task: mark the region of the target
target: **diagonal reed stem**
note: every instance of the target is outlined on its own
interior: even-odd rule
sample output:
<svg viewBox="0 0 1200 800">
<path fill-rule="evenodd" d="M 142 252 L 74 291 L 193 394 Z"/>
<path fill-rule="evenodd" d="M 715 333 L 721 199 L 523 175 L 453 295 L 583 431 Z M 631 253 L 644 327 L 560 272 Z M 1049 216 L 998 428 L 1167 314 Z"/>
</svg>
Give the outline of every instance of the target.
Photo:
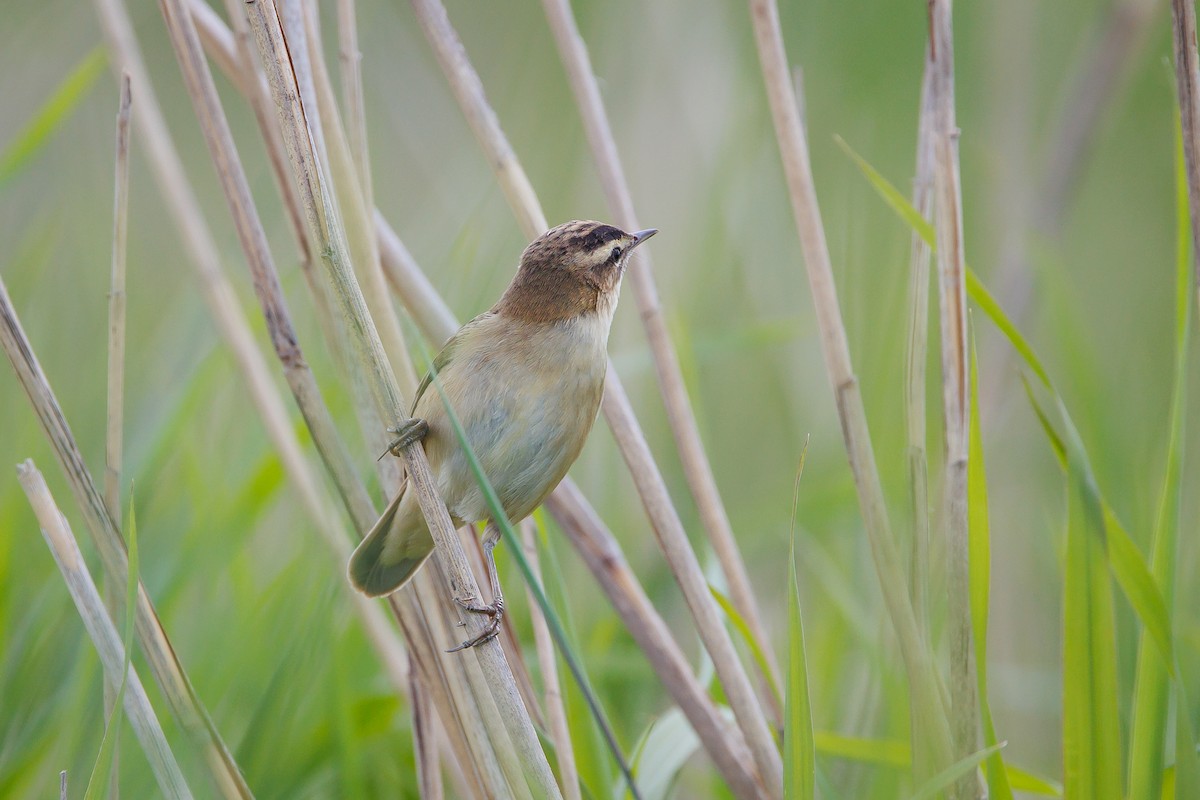
<svg viewBox="0 0 1200 800">
<path fill-rule="evenodd" d="M 751 589 L 750 581 L 702 442 L 674 345 L 670 338 L 654 278 L 649 249 L 639 248 L 635 253 L 629 275 L 648 340 L 659 387 L 687 481 L 698 508 L 702 523 L 728 581 L 732 603 L 746 622 L 758 647 L 765 654 L 770 674 L 760 674 L 759 696 L 776 726 L 782 726 L 782 713 L 771 685 L 779 685 L 776 658 Z M 640 229 L 630 191 L 585 42 L 579 31 L 568 0 L 543 0 L 543 6 L 579 110 L 610 212 L 618 225 L 629 231 Z"/>
<path fill-rule="evenodd" d="M 919 783 L 953 762 L 949 728 L 932 658 L 918 627 L 898 549 L 891 530 L 858 383 L 853 370 L 814 185 L 805 132 L 791 81 L 775 0 L 750 0 L 749 4 L 761 66 L 814 305 L 826 367 L 834 394 L 847 452 L 881 589 L 900 647 L 909 680 L 912 715 L 922 721 L 918 727 L 927 735 L 932 765 L 918 768 Z"/>
<path fill-rule="evenodd" d="M 17 466 L 19 480 L 37 518 L 44 538 L 53 555 L 86 629 L 95 646 L 104 670 L 105 683 L 115 695 L 121 682 L 125 680 L 123 707 L 163 795 L 172 800 L 189 800 L 192 796 L 139 677 L 132 664 L 127 664 L 125 648 L 100 596 L 65 517 L 58 508 L 42 475 L 30 459 Z"/>
</svg>

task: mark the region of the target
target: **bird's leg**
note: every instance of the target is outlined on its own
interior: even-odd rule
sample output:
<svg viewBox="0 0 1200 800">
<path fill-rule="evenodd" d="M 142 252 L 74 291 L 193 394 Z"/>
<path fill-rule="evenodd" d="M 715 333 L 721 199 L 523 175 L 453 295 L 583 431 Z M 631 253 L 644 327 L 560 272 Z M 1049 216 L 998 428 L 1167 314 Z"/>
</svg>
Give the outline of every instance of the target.
<svg viewBox="0 0 1200 800">
<path fill-rule="evenodd" d="M 421 440 L 428 434 L 429 428 L 428 423 L 423 419 L 413 417 L 395 428 L 388 428 L 386 432 L 395 434 L 396 438 L 390 442 L 387 449 L 380 459 L 389 453 L 397 457 L 402 457 L 405 449 L 414 443 Z"/>
<path fill-rule="evenodd" d="M 501 531 L 495 523 L 489 521 L 482 544 L 493 602 L 489 604 L 482 604 L 469 600 L 455 599 L 465 611 L 487 615 L 490 619 L 483 631 L 479 635 L 446 652 L 454 652 L 473 647 L 491 640 L 499 633 L 501 621 L 504 611 L 504 601 L 494 557 L 494 550 L 501 537 Z"/>
</svg>

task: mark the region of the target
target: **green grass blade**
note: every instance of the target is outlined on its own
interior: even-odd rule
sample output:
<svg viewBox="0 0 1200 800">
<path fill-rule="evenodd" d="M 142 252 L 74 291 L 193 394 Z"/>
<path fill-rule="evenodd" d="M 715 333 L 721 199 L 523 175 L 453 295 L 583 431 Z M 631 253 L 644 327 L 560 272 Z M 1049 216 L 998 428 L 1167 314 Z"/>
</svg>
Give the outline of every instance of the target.
<svg viewBox="0 0 1200 800">
<path fill-rule="evenodd" d="M 815 748 L 808 677 L 796 565 L 795 540 L 795 511 L 800 479 L 802 475 L 806 442 L 796 480 L 796 496 L 793 503 L 793 521 L 790 538 L 788 592 L 788 670 L 784 722 L 784 800 L 815 800 Z"/>
<path fill-rule="evenodd" d="M 74 109 L 91 88 L 105 67 L 107 61 L 106 50 L 98 45 L 83 58 L 0 154 L 0 186 L 4 185 L 29 163 L 48 142 L 51 136 Z"/>
<path fill-rule="evenodd" d="M 1065 796 L 1093 800 L 1119 800 L 1122 786 L 1120 771 L 1121 757 L 1117 698 L 1115 617 L 1109 574 L 1104 563 L 1104 516 L 1097 489 L 1088 469 L 1082 444 L 1072 424 L 1063 415 L 1068 461 L 1067 479 L 1068 508 L 1064 598 L 1063 735 Z"/>
<path fill-rule="evenodd" d="M 1006 763 L 1005 767 L 1010 785 L 1013 790 L 1049 797 L 1063 797 L 1063 787 L 1057 783 Z"/>
<path fill-rule="evenodd" d="M 925 782 L 913 795 L 912 800 L 931 800 L 944 790 L 975 769 L 986 759 L 997 753 L 1007 743 L 1000 743 L 975 752 L 955 762 Z"/>
<path fill-rule="evenodd" d="M 1151 547 L 1151 568 L 1168 613 L 1173 604 L 1175 569 L 1177 556 L 1188 358 L 1187 332 L 1190 314 L 1191 249 L 1188 190 L 1182 150 L 1182 141 L 1177 114 L 1175 145 L 1176 265 L 1175 363 L 1165 470 Z M 1163 796 L 1163 774 L 1170 699 L 1169 674 L 1174 664 L 1166 663 L 1144 635 L 1138 649 L 1129 758 L 1129 797 L 1157 797 Z M 1187 739 L 1190 727 L 1185 704 L 1177 703 L 1177 735 Z M 1194 756 L 1186 758 L 1182 775 L 1184 782 L 1190 779 L 1195 760 Z M 1181 746 L 1177 739 L 1178 753 L 1194 752 L 1194 747 Z M 1187 791 L 1200 792 L 1200 787 L 1188 786 Z"/>
<path fill-rule="evenodd" d="M 816 751 L 827 757 L 832 757 L 901 770 L 908 770 L 911 765 L 911 747 L 907 741 L 896 739 L 892 740 L 886 739 L 882 740 L 848 736 L 828 731 L 817 731 L 814 735 L 814 742 Z"/>
<path fill-rule="evenodd" d="M 115 748 L 123 718 L 123 703 L 130 666 L 134 627 L 135 611 L 139 578 L 139 562 L 134 504 L 132 490 L 127 514 L 128 542 L 128 571 L 123 639 L 124 659 L 121 681 L 114 698 L 112 712 L 106 724 L 99 750 L 89 778 L 84 797 L 88 800 L 104 796 L 110 783 L 109 777 L 114 764 Z"/>
<path fill-rule="evenodd" d="M 645 800 L 666 800 L 683 766 L 700 749 L 700 739 L 678 706 L 673 707 L 650 723 L 636 748 L 635 767 L 640 791 Z M 614 798 L 625 798 L 626 787 L 621 786 Z"/>
<path fill-rule="evenodd" d="M 772 673 L 768 668 L 769 663 L 764 652 L 749 628 L 744 618 L 733 605 L 730 599 L 710 583 L 709 588 L 712 595 L 729 619 L 732 625 L 748 648 L 757 665 L 767 678 L 772 692 L 779 704 L 783 706 L 783 700 L 778 686 L 771 677 Z"/>
<path fill-rule="evenodd" d="M 970 377 L 970 403 L 968 477 L 968 516 L 970 601 L 977 683 L 985 747 L 992 747 L 998 744 L 987 691 L 987 644 L 990 583 L 990 533 L 986 479 L 979 406 L 977 357 L 972 326 Z M 986 773 L 991 799 L 996 800 L 1012 800 L 1013 795 L 999 751 L 987 756 Z"/>
<path fill-rule="evenodd" d="M 558 617 L 548 601 L 525 556 L 519 540 L 492 485 L 484 472 L 480 463 L 452 406 L 430 359 L 425 357 L 432 384 L 439 393 L 456 438 L 461 446 L 492 515 L 493 522 L 499 527 L 510 555 L 517 564 L 529 588 L 544 616 L 550 631 L 561 654 L 584 697 L 635 800 L 641 800 L 631 769 L 582 666 L 582 662 L 574 652 Z"/>
</svg>

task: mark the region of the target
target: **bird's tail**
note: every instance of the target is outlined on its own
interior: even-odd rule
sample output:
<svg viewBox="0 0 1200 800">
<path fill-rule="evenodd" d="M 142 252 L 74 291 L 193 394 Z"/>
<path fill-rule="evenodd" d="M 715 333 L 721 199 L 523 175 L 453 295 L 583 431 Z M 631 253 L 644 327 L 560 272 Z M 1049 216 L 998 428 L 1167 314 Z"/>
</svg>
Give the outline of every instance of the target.
<svg viewBox="0 0 1200 800">
<path fill-rule="evenodd" d="M 407 583 L 434 550 L 434 543 L 419 508 L 402 488 L 351 556 L 348 571 L 351 582 L 358 590 L 371 597 L 384 596 L 397 590 Z"/>
</svg>

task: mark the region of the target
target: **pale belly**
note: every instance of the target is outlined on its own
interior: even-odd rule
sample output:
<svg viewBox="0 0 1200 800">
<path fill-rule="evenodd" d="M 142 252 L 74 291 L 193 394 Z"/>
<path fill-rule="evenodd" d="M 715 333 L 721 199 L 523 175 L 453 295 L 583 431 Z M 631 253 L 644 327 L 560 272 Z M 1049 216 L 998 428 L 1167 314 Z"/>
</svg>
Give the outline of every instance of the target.
<svg viewBox="0 0 1200 800">
<path fill-rule="evenodd" d="M 450 396 L 471 445 L 511 521 L 515 523 L 533 511 L 565 475 L 580 452 L 595 421 L 603 389 L 606 360 L 602 349 L 581 352 L 579 347 L 540 347 L 509 357 L 486 352 L 455 361 L 455 374 L 443 376 Z M 453 516 L 463 524 L 492 517 L 467 459 L 458 444 L 435 389 L 431 388 L 421 402 L 437 399 L 438 408 L 427 408 L 431 430 L 425 447 L 438 462 L 435 468 L 443 498 Z M 534 358 L 536 353 L 548 353 L 550 357 Z"/>
</svg>

